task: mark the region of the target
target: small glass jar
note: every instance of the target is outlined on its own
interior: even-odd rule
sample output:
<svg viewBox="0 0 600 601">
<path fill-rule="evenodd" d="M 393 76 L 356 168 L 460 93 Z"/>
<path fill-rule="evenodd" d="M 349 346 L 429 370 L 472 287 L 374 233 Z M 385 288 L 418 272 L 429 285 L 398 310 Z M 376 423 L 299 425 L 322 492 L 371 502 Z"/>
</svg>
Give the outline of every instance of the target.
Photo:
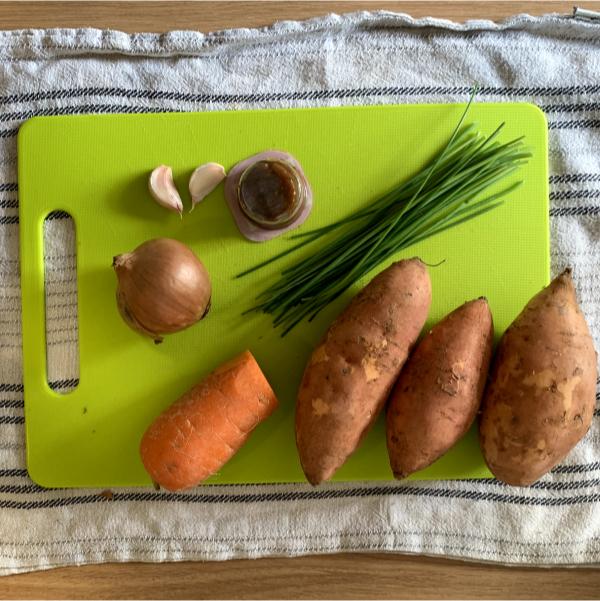
<svg viewBox="0 0 600 601">
<path fill-rule="evenodd" d="M 237 195 L 240 208 L 247 218 L 257 225 L 265 229 L 280 229 L 292 223 L 298 216 L 305 205 L 307 194 L 306 186 L 304 180 L 293 165 L 285 160 L 277 159 L 265 159 L 256 162 L 246 168 L 240 177 L 237 189 Z"/>
</svg>

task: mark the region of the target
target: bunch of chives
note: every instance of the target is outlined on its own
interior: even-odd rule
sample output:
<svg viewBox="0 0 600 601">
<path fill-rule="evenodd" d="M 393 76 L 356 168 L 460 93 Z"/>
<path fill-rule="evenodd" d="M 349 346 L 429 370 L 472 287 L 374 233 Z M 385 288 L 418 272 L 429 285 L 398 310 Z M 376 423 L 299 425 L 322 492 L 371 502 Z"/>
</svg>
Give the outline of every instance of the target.
<svg viewBox="0 0 600 601">
<path fill-rule="evenodd" d="M 503 144 L 496 140 L 504 125 L 503 123 L 488 137 L 479 132 L 474 125 L 462 126 L 473 99 L 473 94 L 446 146 L 422 171 L 362 209 L 334 223 L 293 237 L 303 239 L 285 251 L 237 275 L 241 278 L 302 247 L 319 240 L 318 248 L 281 272 L 279 280 L 256 297 L 257 304 L 248 311 L 260 311 L 273 315 L 273 327 L 282 327 L 284 335 L 305 318 L 310 321 L 325 307 L 366 274 L 399 251 L 483 214 L 503 204 L 501 199 L 523 183 L 519 181 L 498 192 L 481 198 L 487 189 L 517 171 L 532 156 L 519 137 Z"/>
</svg>

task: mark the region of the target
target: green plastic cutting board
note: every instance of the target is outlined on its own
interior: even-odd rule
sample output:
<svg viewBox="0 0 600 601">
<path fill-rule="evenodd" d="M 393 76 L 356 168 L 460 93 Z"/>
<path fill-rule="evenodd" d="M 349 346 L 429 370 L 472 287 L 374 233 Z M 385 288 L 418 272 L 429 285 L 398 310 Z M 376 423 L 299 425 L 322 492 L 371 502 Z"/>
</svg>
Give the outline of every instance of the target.
<svg viewBox="0 0 600 601">
<path fill-rule="evenodd" d="M 296 255 L 242 280 L 233 275 L 287 247 L 291 242 L 283 237 L 267 243 L 251 243 L 240 236 L 225 204 L 221 186 L 183 220 L 154 203 L 145 187 L 150 170 L 162 163 L 172 165 L 177 184 L 189 208 L 186 182 L 197 165 L 213 160 L 228 168 L 255 152 L 274 148 L 289 151 L 300 161 L 314 190 L 315 207 L 303 229 L 321 226 L 360 207 L 421 168 L 447 140 L 465 105 L 407 105 L 306 109 L 34 118 L 22 125 L 18 137 L 24 372 L 28 470 L 33 480 L 47 487 L 150 485 L 137 453 L 142 432 L 159 412 L 219 364 L 247 348 L 253 352 L 282 402 L 278 411 L 255 431 L 248 443 L 210 482 L 219 483 L 303 481 L 294 441 L 293 416 L 295 393 L 310 350 L 359 286 L 328 308 L 312 324 L 303 323 L 282 340 L 265 315 L 240 316 L 256 295 Z M 467 122 L 477 122 L 486 134 L 505 120 L 504 140 L 523 135 L 536 154 L 520 175 L 526 182 L 497 210 L 398 254 L 398 258 L 418 255 L 431 266 L 433 299 L 428 326 L 465 300 L 486 295 L 492 308 L 497 335 L 503 331 L 524 305 L 549 279 L 549 245 L 547 171 L 547 125 L 543 112 L 529 104 L 477 104 L 472 107 Z M 210 271 L 214 289 L 211 313 L 203 322 L 156 345 L 129 329 L 121 320 L 115 304 L 116 279 L 111 266 L 112 256 L 132 249 L 147 239 L 162 236 L 177 238 L 192 247 Z M 51 390 L 46 381 L 43 234 L 43 218 L 54 209 L 70 212 L 76 226 L 80 365 L 80 386 L 64 396 Z M 391 479 L 381 419 L 357 452 L 336 475 L 337 480 Z M 488 476 L 473 431 L 448 454 L 417 477 L 443 479 Z"/>
</svg>

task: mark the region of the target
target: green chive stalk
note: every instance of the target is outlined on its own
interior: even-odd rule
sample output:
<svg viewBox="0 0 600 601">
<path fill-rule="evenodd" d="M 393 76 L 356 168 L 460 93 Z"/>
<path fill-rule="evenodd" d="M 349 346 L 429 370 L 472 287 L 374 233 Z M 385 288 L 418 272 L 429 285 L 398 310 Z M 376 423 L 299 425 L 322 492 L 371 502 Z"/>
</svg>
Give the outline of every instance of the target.
<svg viewBox="0 0 600 601">
<path fill-rule="evenodd" d="M 488 188 L 516 172 L 532 156 L 520 137 L 502 144 L 496 141 L 505 124 L 503 123 L 489 136 L 484 135 L 473 125 L 462 127 L 475 93 L 473 93 L 458 123 L 445 147 L 422 171 L 355 213 L 328 225 L 292 236 L 298 242 L 286 250 L 237 275 L 242 277 L 310 244 L 319 241 L 318 248 L 281 272 L 279 280 L 261 293 L 256 300 L 257 304 L 246 312 L 259 311 L 272 315 L 274 327 L 282 327 L 282 337 L 304 319 L 312 320 L 326 306 L 337 298 L 361 278 L 400 250 L 475 218 L 503 204 L 502 198 L 513 192 L 523 181 L 517 182 L 491 195 L 482 196 Z"/>
</svg>

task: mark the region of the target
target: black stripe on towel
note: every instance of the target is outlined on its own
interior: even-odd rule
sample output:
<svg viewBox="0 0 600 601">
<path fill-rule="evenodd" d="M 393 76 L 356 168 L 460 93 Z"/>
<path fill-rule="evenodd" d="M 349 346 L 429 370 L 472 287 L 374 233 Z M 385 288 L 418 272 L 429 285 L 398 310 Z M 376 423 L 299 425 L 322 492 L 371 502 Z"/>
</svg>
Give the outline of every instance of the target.
<svg viewBox="0 0 600 601">
<path fill-rule="evenodd" d="M 69 213 L 65 211 L 61 210 L 51 211 L 46 217 L 45 220 L 48 221 L 55 220 L 66 219 L 71 217 Z"/>
<path fill-rule="evenodd" d="M 0 408 L 23 408 L 24 406 L 24 401 L 21 399 L 12 400 L 6 399 L 2 399 L 4 400 L 0 400 Z"/>
<path fill-rule="evenodd" d="M 58 390 L 70 387 L 77 387 L 79 383 L 79 379 L 71 379 L 57 380 L 55 381 L 49 382 L 49 387 L 53 390 Z"/>
<path fill-rule="evenodd" d="M 589 463 L 585 464 L 565 465 L 561 465 L 556 467 L 552 469 L 552 473 L 557 474 L 567 474 L 584 473 L 590 471 L 600 470 L 600 461 L 596 461 Z"/>
<path fill-rule="evenodd" d="M 70 379 L 56 380 L 49 382 L 49 387 L 54 390 L 63 388 L 71 386 L 77 386 L 79 383 L 79 379 L 74 378 Z M 23 384 L 11 384 L 5 383 L 0 385 L 0 392 L 24 392 L 24 388 Z"/>
<path fill-rule="evenodd" d="M 16 136 L 19 128 L 12 128 L 10 129 L 4 130 L 0 130 L 0 139 L 8 138 Z"/>
<path fill-rule="evenodd" d="M 22 384 L 0 384 L 0 392 L 23 392 L 24 388 Z"/>
<path fill-rule="evenodd" d="M 540 105 L 540 109 L 547 113 L 562 112 L 560 113 L 591 112 L 600 111 L 600 102 L 589 102 L 587 103 L 568 103 L 544 105 Z"/>
<path fill-rule="evenodd" d="M 6 468 L 4 469 L 0 469 L 0 477 L 28 477 L 28 473 L 26 469 L 16 468 Z"/>
<path fill-rule="evenodd" d="M 0 113 L 0 123 L 6 123 L 12 121 L 22 121 L 33 117 L 40 116 L 72 115 L 92 112 L 97 113 L 129 113 L 158 112 L 166 110 L 158 107 L 149 107 L 98 103 L 96 104 L 84 104 L 76 106 L 43 108 Z M 216 102 L 226 104 L 240 102 L 253 102 L 270 100 L 269 94 L 254 95 L 250 94 L 245 95 L 205 94 L 197 96 L 195 102 Z M 324 97 L 323 92 L 314 92 L 319 99 L 328 98 L 340 98 L 384 95 L 379 92 L 387 93 L 391 88 L 364 89 L 333 91 Z M 541 106 L 540 108 L 546 112 L 558 112 L 569 113 L 600 110 L 600 103 L 564 103 L 566 104 Z M 274 100 L 306 100 L 306 93 L 292 94 L 286 95 L 278 93 L 272 94 Z M 176 100 L 173 98 L 166 98 L 166 100 Z"/>
<path fill-rule="evenodd" d="M 592 471 L 600 470 L 600 462 L 591 462 L 593 463 L 586 464 L 564 465 L 553 468 L 552 473 L 557 474 L 565 474 L 584 473 Z M 18 468 L 5 468 L 0 470 L 0 477 L 28 477 L 28 473 L 26 469 Z M 497 481 L 490 479 L 471 479 L 470 482 L 485 482 L 496 483 Z M 216 487 L 221 485 L 212 485 Z M 230 485 L 222 485 L 226 487 Z"/>
<path fill-rule="evenodd" d="M 33 117 L 44 116 L 72 115 L 76 115 L 88 113 L 103 113 L 128 114 L 160 112 L 164 112 L 165 109 L 158 107 L 150 107 L 123 105 L 106 104 L 84 104 L 79 106 L 59 107 L 55 107 L 14 112 L 0 113 L 0 123 L 15 121 L 22 121 Z"/>
<path fill-rule="evenodd" d="M 79 107 L 58 107 L 54 109 L 45 109 L 33 110 L 23 114 L 32 117 L 46 114 L 59 115 L 72 115 L 84 113 L 105 114 L 139 114 L 181 112 L 180 109 L 173 109 L 169 108 L 109 105 L 83 105 Z M 549 122 L 548 129 L 583 129 L 600 127 L 600 119 L 581 119 L 577 120 L 565 120 Z M 261 102 L 278 98 L 268 98 L 268 93 L 254 98 L 249 95 L 241 95 L 229 97 L 223 94 L 221 99 L 218 94 L 210 101 L 222 104 L 232 104 L 252 102 Z M 355 90 L 355 95 L 350 94 L 351 90 L 347 90 L 342 92 L 330 91 L 322 93 L 317 99 L 327 99 L 332 98 L 341 99 L 377 95 L 365 90 Z M 15 137 L 20 127 L 13 127 L 8 129 L 0 130 L 0 139 Z M 300 100 L 305 99 L 300 96 L 296 99 Z"/>
<path fill-rule="evenodd" d="M 595 216 L 600 215 L 600 206 L 581 206 L 577 207 L 564 207 L 554 208 L 550 209 L 549 213 L 551 217 L 578 216 Z"/>
<path fill-rule="evenodd" d="M 595 493 L 565 497 L 535 497 L 501 493 L 437 488 L 417 488 L 409 486 L 392 486 L 386 485 L 366 488 L 256 493 L 238 495 L 229 493 L 219 494 L 204 494 L 200 493 L 186 494 L 151 492 L 113 492 L 111 501 L 158 502 L 179 502 L 189 504 L 226 504 L 230 503 L 287 502 L 350 498 L 364 498 L 383 495 L 401 495 L 422 498 L 441 498 L 488 502 L 504 503 L 522 506 L 536 506 L 551 507 L 600 502 L 600 493 Z M 96 494 L 69 497 L 27 501 L 13 500 L 0 500 L 0 508 L 13 509 L 26 509 L 54 508 L 103 502 L 107 502 L 106 497 Z"/>
<path fill-rule="evenodd" d="M 552 184 L 577 183 L 581 183 L 600 182 L 600 173 L 563 173 L 565 174 L 549 175 L 549 182 Z"/>
<path fill-rule="evenodd" d="M 529 487 L 530 490 L 543 490 L 560 491 L 577 490 L 583 488 L 597 487 L 600 483 L 600 478 L 596 478 L 586 480 L 566 482 L 537 482 Z M 64 488 L 56 488 L 48 489 L 40 486 L 34 483 L 28 484 L 8 484 L 0 485 L 0 494 L 20 494 L 27 495 L 43 493 L 51 494 L 52 492 L 69 490 Z M 505 483 L 491 478 L 486 478 L 482 479 L 465 479 L 456 481 L 475 485 L 480 487 L 485 486 L 492 486 L 502 488 L 509 490 L 511 487 Z M 233 486 L 231 485 L 206 485 L 214 492 L 224 486 Z M 272 485 L 273 487 L 287 486 L 285 483 Z M 274 493 L 283 495 L 288 493 Z M 169 494 L 166 490 L 163 494 Z M 387 488 L 393 490 L 391 486 Z M 243 497 L 244 495 L 237 495 Z"/>
<path fill-rule="evenodd" d="M 585 129 L 596 128 L 600 127 L 600 119 L 578 119 L 574 120 L 552 121 L 548 121 L 548 130 L 563 129 Z"/>
<path fill-rule="evenodd" d="M 0 415 L 0 425 L 9 424 L 24 424 L 25 420 L 24 416 L 23 416 Z"/>
<path fill-rule="evenodd" d="M 600 189 L 588 189 L 586 190 L 572 190 L 552 191 L 550 194 L 550 199 L 556 201 L 572 199 L 579 199 L 577 200 L 586 199 L 593 199 L 600 198 Z"/>
<path fill-rule="evenodd" d="M 322 99 L 396 95 L 405 96 L 416 96 L 445 94 L 452 95 L 469 95 L 472 86 L 424 86 L 386 86 L 354 89 L 350 88 L 341 88 L 333 90 L 318 90 L 287 92 L 275 92 L 236 94 L 221 94 L 132 89 L 117 87 L 91 87 L 49 90 L 0 96 L 0 105 L 47 100 L 73 99 L 88 96 L 99 96 L 119 98 L 192 102 L 256 102 L 290 100 L 317 100 Z M 600 93 L 600 83 L 564 86 L 523 86 L 519 87 L 501 86 L 483 86 L 477 91 L 480 96 L 488 95 L 513 97 L 544 96 L 553 97 Z"/>
</svg>

